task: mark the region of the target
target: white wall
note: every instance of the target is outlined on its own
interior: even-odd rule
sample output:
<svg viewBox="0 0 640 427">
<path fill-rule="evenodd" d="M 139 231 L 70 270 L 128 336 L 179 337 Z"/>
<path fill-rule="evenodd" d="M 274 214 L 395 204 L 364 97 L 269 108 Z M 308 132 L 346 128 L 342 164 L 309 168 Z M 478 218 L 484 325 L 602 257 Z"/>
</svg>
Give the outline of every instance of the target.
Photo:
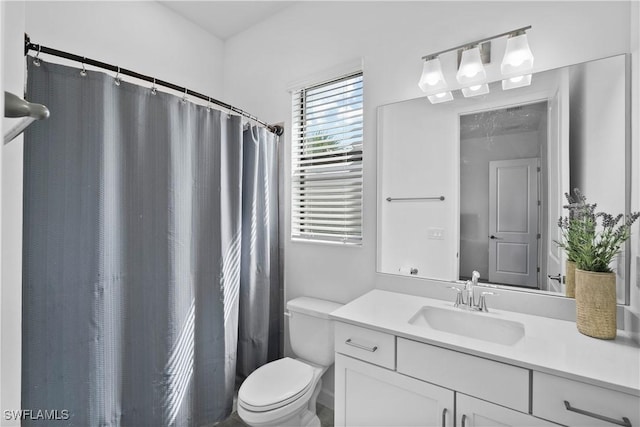
<svg viewBox="0 0 640 427">
<path fill-rule="evenodd" d="M 290 242 L 288 218 L 285 243 L 285 295 L 287 299 L 303 294 L 345 303 L 375 287 L 415 292 L 431 291 L 447 295 L 437 282 L 376 273 L 376 106 L 421 96 L 417 83 L 421 71 L 423 55 L 527 25 L 534 26 L 529 33 L 530 46 L 535 56 L 535 72 L 628 52 L 629 48 L 630 2 L 533 2 L 299 2 L 250 29 L 227 40 L 224 66 L 225 100 L 243 107 L 269 122 L 285 122 L 290 129 L 291 103 L 287 87 L 318 72 L 363 57 L 365 94 L 364 99 L 364 235 L 362 248 L 332 246 Z M 572 306 L 563 300 L 552 306 L 546 305 L 544 310 L 570 311 Z M 520 300 L 518 307 L 530 311 L 532 304 Z M 288 160 L 284 166 L 286 178 L 291 174 L 291 164 Z M 285 135 L 285 150 L 290 151 L 290 134 Z M 290 205 L 290 191 L 286 188 L 286 210 Z M 325 375 L 327 389 L 332 390 L 332 380 Z M 500 53 L 500 43 L 494 43 L 493 50 Z"/>
<path fill-rule="evenodd" d="M 2 410 L 20 408 L 21 346 L 21 308 L 22 286 L 21 278 L 22 232 L 22 158 L 23 138 L 21 134 L 8 145 L 2 147 L 2 200 L 1 231 L 2 236 L 1 247 L 2 254 L 0 324 L 0 352 L 3 356 L 0 360 L 0 406 Z M 24 78 L 23 52 L 24 2 L 7 2 L 4 6 L 2 41 L 2 64 L 4 89 L 22 97 Z M 4 412 L 0 420 L 0 425 L 19 425 L 19 422 L 4 420 Z M 3 128 L 13 125 L 17 119 L 3 119 Z"/>
<path fill-rule="evenodd" d="M 2 52 L 0 55 L 0 93 L 3 93 L 4 89 L 4 71 L 2 65 L 4 62 L 4 46 L 3 44 L 5 39 L 4 30 L 5 2 L 0 2 L 0 33 L 3 39 L 2 46 Z M 3 384 L 3 369 L 4 365 L 3 363 L 2 346 L 3 342 L 2 338 L 2 317 L 0 314 L 0 408 L 4 408 L 4 400 L 3 398 L 4 390 L 1 384 Z M 4 308 L 2 296 L 3 287 L 2 274 L 2 250 L 1 245 L 2 239 L 2 228 L 0 225 L 0 308 L 1 312 L 4 312 Z M 1 225 L 2 215 L 2 160 L 3 148 L 0 146 L 0 223 Z M 5 130 L 4 119 L 0 123 L 0 134 L 4 135 L 4 128 Z M 0 96 L 0 110 L 4 111 L 4 96 Z"/>
<path fill-rule="evenodd" d="M 177 84 L 220 99 L 222 90 L 222 70 L 224 46 L 221 40 L 156 2 L 137 1 L 26 1 L 26 31 L 33 42 L 106 62 Z M 46 60 L 56 61 L 52 57 L 42 56 Z"/>
<path fill-rule="evenodd" d="M 23 51 L 23 34 L 27 32 L 33 42 L 110 63 L 177 84 L 220 99 L 222 95 L 222 72 L 223 42 L 156 2 L 29 2 L 2 2 L 4 14 L 3 25 L 3 71 L 5 88 L 19 95 L 23 93 L 24 60 Z M 21 317 L 22 177 L 22 136 L 3 149 L 2 178 L 2 279 L 0 317 L 2 331 L 0 368 L 1 384 L 0 409 L 20 409 Z M 41 56 L 44 61 L 65 62 L 46 55 Z M 2 412 L 0 424 L 7 425 Z"/>
</svg>

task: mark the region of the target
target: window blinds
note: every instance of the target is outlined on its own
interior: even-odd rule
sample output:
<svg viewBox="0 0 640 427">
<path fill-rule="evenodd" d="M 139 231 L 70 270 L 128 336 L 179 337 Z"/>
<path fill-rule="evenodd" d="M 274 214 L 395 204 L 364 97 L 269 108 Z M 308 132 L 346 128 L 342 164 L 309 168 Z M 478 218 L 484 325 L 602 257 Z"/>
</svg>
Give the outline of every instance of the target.
<svg viewBox="0 0 640 427">
<path fill-rule="evenodd" d="M 316 241 L 361 244 L 362 239 L 363 135 L 363 78 L 361 72 L 299 90 L 293 94 L 292 165 L 292 238 Z"/>
</svg>

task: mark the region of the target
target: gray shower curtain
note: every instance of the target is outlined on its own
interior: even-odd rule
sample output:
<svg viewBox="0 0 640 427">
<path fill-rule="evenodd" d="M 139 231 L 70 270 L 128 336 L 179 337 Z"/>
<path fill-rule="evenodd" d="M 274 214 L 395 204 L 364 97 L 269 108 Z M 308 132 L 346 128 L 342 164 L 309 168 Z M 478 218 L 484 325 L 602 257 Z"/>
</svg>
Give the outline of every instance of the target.
<svg viewBox="0 0 640 427">
<path fill-rule="evenodd" d="M 246 377 L 254 370 L 267 362 L 280 357 L 281 329 L 280 321 L 283 311 L 279 276 L 278 213 L 277 195 L 278 169 L 276 136 L 263 128 L 251 128 L 244 131 L 243 197 L 242 203 L 243 219 L 243 232 L 242 243 L 238 358 L 237 371 L 240 377 Z"/>
<path fill-rule="evenodd" d="M 223 419 L 231 412 L 235 376 L 241 270 L 243 256 L 243 169 L 250 162 L 243 158 L 243 131 L 241 119 L 188 102 L 177 97 L 124 82 L 116 86 L 113 76 L 93 71 L 81 77 L 78 69 L 42 62 L 39 68 L 28 61 L 28 99 L 48 106 L 52 117 L 31 127 L 25 135 L 22 408 L 68 410 L 69 419 L 46 424 L 82 426 L 201 426 Z M 22 425 L 41 425 L 42 421 L 25 420 Z M 263 247 L 261 230 L 254 238 Z M 277 206 L 276 199 L 265 201 Z"/>
</svg>

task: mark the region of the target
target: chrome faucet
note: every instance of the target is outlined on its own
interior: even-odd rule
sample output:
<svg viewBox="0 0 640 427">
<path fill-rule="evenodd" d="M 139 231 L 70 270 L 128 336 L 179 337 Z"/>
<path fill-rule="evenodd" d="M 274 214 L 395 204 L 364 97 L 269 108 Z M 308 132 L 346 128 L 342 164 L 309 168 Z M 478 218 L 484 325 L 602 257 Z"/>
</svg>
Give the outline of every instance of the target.
<svg viewBox="0 0 640 427">
<path fill-rule="evenodd" d="M 471 280 L 465 282 L 464 289 L 456 286 L 450 286 L 449 288 L 457 291 L 454 307 L 461 307 L 470 310 L 480 311 L 485 312 L 489 311 L 486 304 L 486 295 L 499 295 L 495 293 L 487 291 L 482 292 L 477 303 L 475 301 L 475 287 L 477 286 L 480 275 L 478 271 L 473 271 Z"/>
<path fill-rule="evenodd" d="M 474 270 L 472 273 L 472 286 L 477 286 L 478 282 L 478 281 L 480 278 L 480 274 L 479 272 Z"/>
<path fill-rule="evenodd" d="M 466 292 L 467 290 L 467 307 L 472 308 L 477 307 L 475 300 L 475 288 L 478 284 L 478 280 L 480 277 L 480 273 L 474 270 L 472 273 L 472 277 L 471 281 L 467 281 L 465 287 Z"/>
</svg>

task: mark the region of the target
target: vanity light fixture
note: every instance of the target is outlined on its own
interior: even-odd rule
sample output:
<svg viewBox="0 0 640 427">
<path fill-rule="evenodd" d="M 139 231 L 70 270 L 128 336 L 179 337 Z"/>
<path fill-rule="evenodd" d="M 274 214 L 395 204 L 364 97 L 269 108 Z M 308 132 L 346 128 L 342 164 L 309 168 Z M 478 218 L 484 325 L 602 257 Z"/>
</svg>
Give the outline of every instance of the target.
<svg viewBox="0 0 640 427">
<path fill-rule="evenodd" d="M 422 91 L 428 94 L 429 101 L 433 104 L 449 101 L 453 99 L 452 92 L 448 90 L 448 86 L 443 74 L 439 57 L 435 55 L 426 58 L 423 67 L 422 75 L 418 84 Z"/>
<path fill-rule="evenodd" d="M 456 76 L 457 81 L 461 84 L 466 85 L 476 85 L 482 82 L 486 79 L 486 73 L 482 61 L 480 53 L 480 48 L 476 45 L 464 49 L 462 53 L 462 57 Z"/>
<path fill-rule="evenodd" d="M 431 56 L 426 59 L 423 65 L 422 75 L 418 84 L 422 91 L 431 94 L 440 93 L 446 90 L 447 86 L 442 70 L 440 60 L 438 56 Z"/>
<path fill-rule="evenodd" d="M 534 57 L 533 56 L 529 46 L 526 34 L 523 30 L 519 30 L 510 34 L 507 40 L 507 44 L 501 67 L 501 71 L 503 75 L 508 76 L 529 74 L 533 66 Z"/>
<path fill-rule="evenodd" d="M 504 57 L 501 66 L 501 71 L 503 75 L 508 77 L 502 81 L 502 88 L 505 90 L 531 85 L 531 71 L 533 67 L 534 58 L 529 46 L 526 34 L 524 30 L 519 30 L 510 34 L 508 39 Z"/>
<path fill-rule="evenodd" d="M 426 94 L 432 104 L 453 100 L 453 96 L 446 82 L 440 60 L 440 55 L 452 51 L 458 51 L 459 57 L 459 64 L 456 76 L 457 82 L 464 86 L 461 90 L 465 97 L 477 96 L 489 93 L 489 88 L 486 80 L 487 75 L 483 64 L 490 62 L 490 41 L 502 37 L 508 36 L 507 45 L 501 66 L 501 72 L 503 76 L 502 85 L 503 90 L 526 86 L 531 84 L 531 74 L 533 63 L 533 56 L 529 47 L 526 32 L 531 26 L 521 28 L 503 33 L 432 54 L 423 57 L 423 71 L 418 85 Z"/>
</svg>

